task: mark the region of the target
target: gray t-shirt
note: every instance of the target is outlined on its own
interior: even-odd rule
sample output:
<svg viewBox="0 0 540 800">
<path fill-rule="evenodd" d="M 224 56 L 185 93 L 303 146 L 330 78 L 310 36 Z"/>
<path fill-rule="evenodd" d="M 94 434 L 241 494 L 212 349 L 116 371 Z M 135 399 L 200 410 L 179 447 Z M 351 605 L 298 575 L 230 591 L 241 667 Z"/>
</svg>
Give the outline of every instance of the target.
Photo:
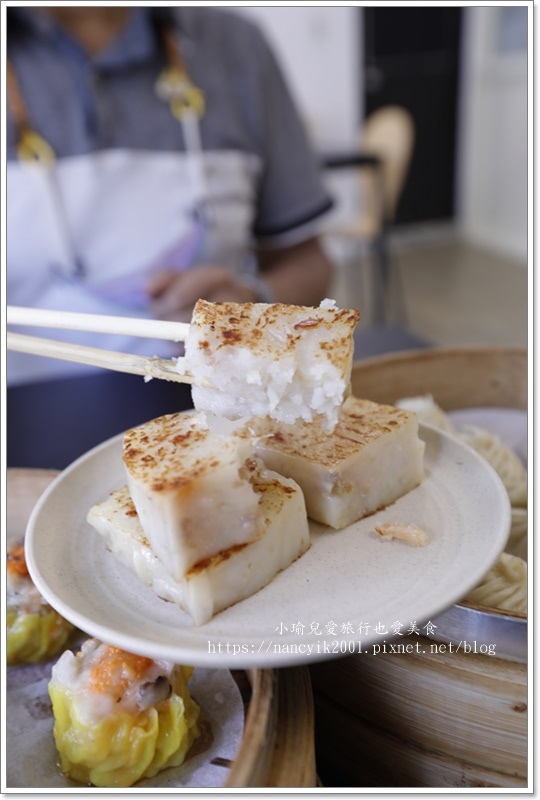
<svg viewBox="0 0 540 800">
<path fill-rule="evenodd" d="M 203 148 L 208 151 L 233 150 L 259 157 L 262 166 L 258 181 L 253 219 L 253 235 L 257 241 L 278 245 L 331 208 L 331 201 L 321 180 L 319 165 L 306 139 L 306 133 L 274 57 L 259 29 L 241 16 L 216 8 L 182 7 L 168 13 L 168 21 L 174 25 L 182 55 L 193 82 L 203 91 L 207 103 L 200 125 Z M 8 56 L 14 68 L 33 126 L 52 146 L 58 159 L 113 148 L 160 151 L 182 151 L 185 146 L 182 128 L 170 112 L 168 104 L 156 96 L 155 81 L 166 62 L 155 22 L 167 9 L 136 8 L 118 41 L 94 58 L 90 58 L 51 21 L 23 8 L 9 10 L 12 17 L 8 24 Z M 9 106 L 7 114 L 7 160 L 15 159 L 15 132 Z"/>
</svg>

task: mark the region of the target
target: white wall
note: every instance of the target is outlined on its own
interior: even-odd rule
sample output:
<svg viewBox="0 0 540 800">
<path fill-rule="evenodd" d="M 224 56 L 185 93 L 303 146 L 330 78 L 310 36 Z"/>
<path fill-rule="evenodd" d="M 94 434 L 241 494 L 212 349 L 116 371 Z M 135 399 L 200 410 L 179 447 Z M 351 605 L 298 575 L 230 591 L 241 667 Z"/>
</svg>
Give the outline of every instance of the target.
<svg viewBox="0 0 540 800">
<path fill-rule="evenodd" d="M 235 11 L 249 15 L 264 31 L 279 59 L 301 113 L 315 142 L 322 145 L 350 145 L 356 133 L 360 116 L 361 93 L 360 89 L 359 16 L 358 8 L 349 6 L 238 6 Z"/>
<path fill-rule="evenodd" d="M 503 253 L 526 263 L 527 242 L 527 53 L 520 48 L 520 21 L 515 12 L 516 6 L 465 6 L 457 170 L 457 223 L 460 232 L 474 244 Z M 236 11 L 250 16 L 263 29 L 277 54 L 293 94 L 315 144 L 320 149 L 353 146 L 362 114 L 362 42 L 358 6 L 251 6 L 232 6 Z M 345 170 L 327 174 L 327 182 L 338 203 L 329 223 L 349 217 L 355 213 L 360 201 L 353 171 Z"/>
<path fill-rule="evenodd" d="M 284 71 L 287 81 L 314 145 L 319 151 L 355 147 L 362 111 L 362 54 L 361 15 L 357 6 L 247 6 L 233 7 L 236 12 L 250 16 L 263 30 L 274 50 Z M 335 209 L 327 216 L 326 223 L 330 227 L 356 214 L 360 203 L 357 178 L 353 170 L 345 169 L 325 173 L 325 181 L 335 201 Z M 336 245 L 333 241 L 329 246 L 333 256 L 340 258 L 341 246 L 334 252 Z"/>
<path fill-rule="evenodd" d="M 464 14 L 464 47 L 461 80 L 461 124 L 458 155 L 458 221 L 461 232 L 472 242 L 527 263 L 527 53 L 520 47 L 523 18 L 516 17 L 513 7 L 468 7 Z"/>
</svg>

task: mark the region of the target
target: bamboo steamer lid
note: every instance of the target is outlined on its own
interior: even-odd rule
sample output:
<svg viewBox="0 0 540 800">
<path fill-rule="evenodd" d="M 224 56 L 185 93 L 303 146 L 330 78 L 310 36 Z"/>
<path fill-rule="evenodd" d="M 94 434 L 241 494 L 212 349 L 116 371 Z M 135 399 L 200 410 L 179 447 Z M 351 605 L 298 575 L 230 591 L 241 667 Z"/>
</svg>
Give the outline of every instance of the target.
<svg viewBox="0 0 540 800">
<path fill-rule="evenodd" d="M 446 410 L 478 407 L 527 408 L 527 352 L 524 348 L 504 347 L 465 347 L 461 348 L 437 348 L 371 358 L 356 362 L 353 366 L 351 381 L 353 395 L 378 402 L 392 404 L 400 397 L 431 394 L 439 405 Z"/>
<path fill-rule="evenodd" d="M 310 668 L 315 699 L 318 762 L 323 783 L 354 786 L 447 788 L 469 786 L 522 787 L 527 785 L 527 666 L 491 656 L 431 651 L 440 645 L 431 639 L 413 636 L 399 644 L 420 645 L 425 652 L 371 654 L 366 652 L 334 661 L 314 665 Z"/>
<path fill-rule="evenodd" d="M 233 675 L 241 691 L 245 707 L 245 727 L 241 745 L 235 761 L 231 764 L 225 788 L 311 788 L 317 785 L 315 761 L 314 714 L 310 675 L 307 667 L 295 667 L 280 670 L 258 669 L 234 672 Z M 6 475 L 7 510 L 6 521 L 9 535 L 22 540 L 31 511 L 41 495 L 59 473 L 53 470 L 39 469 L 9 468 Z"/>
<path fill-rule="evenodd" d="M 381 651 L 377 656 L 366 652 L 310 666 L 315 701 L 317 761 L 322 784 L 341 786 L 460 788 L 467 787 L 524 787 L 528 785 L 527 741 L 528 727 L 527 664 L 521 653 L 512 653 L 513 641 L 527 641 L 526 620 L 522 615 L 458 603 L 453 620 L 458 629 L 452 631 L 453 653 L 444 637 L 401 636 L 395 644 L 411 644 L 410 652 Z M 445 410 L 485 407 L 527 409 L 527 354 L 525 349 L 472 347 L 409 352 L 368 359 L 354 364 L 351 383 L 353 394 L 383 403 L 394 403 L 398 398 L 428 394 Z M 484 653 L 462 652 L 465 640 L 472 648 L 480 629 L 500 631 L 502 623 L 510 628 L 509 644 L 505 659 Z M 461 640 L 462 648 L 456 651 L 456 644 Z"/>
</svg>

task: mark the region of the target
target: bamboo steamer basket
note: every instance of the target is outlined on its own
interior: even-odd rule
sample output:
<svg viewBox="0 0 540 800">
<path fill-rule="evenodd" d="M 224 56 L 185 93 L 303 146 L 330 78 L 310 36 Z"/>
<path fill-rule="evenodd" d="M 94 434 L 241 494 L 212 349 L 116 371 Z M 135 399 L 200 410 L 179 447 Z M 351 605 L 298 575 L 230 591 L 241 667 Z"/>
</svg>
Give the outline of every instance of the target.
<svg viewBox="0 0 540 800">
<path fill-rule="evenodd" d="M 394 403 L 399 397 L 432 394 L 436 402 L 445 410 L 479 407 L 493 407 L 527 409 L 527 353 L 525 349 L 514 347 L 463 347 L 459 348 L 436 348 L 365 359 L 354 364 L 352 372 L 352 394 L 382 403 Z"/>
<path fill-rule="evenodd" d="M 527 666 L 484 655 L 430 652 L 433 641 L 414 636 L 413 645 L 419 644 L 427 652 L 372 655 L 364 653 L 311 667 L 316 713 L 318 766 L 323 784 L 343 786 L 456 788 L 461 787 L 527 787 Z"/>
<path fill-rule="evenodd" d="M 314 711 L 309 671 L 306 666 L 276 670 L 270 669 L 253 669 L 232 672 L 244 700 L 245 718 L 243 738 L 235 761 L 231 764 L 224 788 L 311 788 L 317 785 L 315 760 Z M 6 528 L 9 535 L 23 534 L 32 509 L 41 495 L 58 473 L 53 470 L 12 468 L 7 470 L 6 482 L 7 498 Z"/>
<path fill-rule="evenodd" d="M 522 652 L 512 653 L 514 639 L 527 642 L 527 620 L 523 615 L 463 603 L 448 610 L 459 627 L 448 635 L 399 637 L 399 644 L 411 644 L 410 652 L 362 653 L 310 666 L 316 718 L 316 746 L 318 769 L 323 785 L 370 787 L 414 787 L 441 788 L 488 787 L 519 788 L 528 786 L 528 715 L 527 664 Z M 369 359 L 354 364 L 351 387 L 354 395 L 390 405 L 401 397 L 429 394 L 445 410 L 485 407 L 527 409 L 527 352 L 520 348 L 469 347 L 408 352 Z M 491 631 L 511 630 L 506 658 L 474 652 L 442 652 L 441 642 L 473 641 L 485 626 Z"/>
</svg>

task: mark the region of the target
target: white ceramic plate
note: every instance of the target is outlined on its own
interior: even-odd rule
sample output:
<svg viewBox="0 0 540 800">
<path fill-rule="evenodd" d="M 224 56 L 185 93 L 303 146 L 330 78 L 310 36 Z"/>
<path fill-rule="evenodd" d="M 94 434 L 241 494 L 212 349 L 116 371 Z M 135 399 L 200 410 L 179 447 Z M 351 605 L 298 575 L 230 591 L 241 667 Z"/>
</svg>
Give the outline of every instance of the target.
<svg viewBox="0 0 540 800">
<path fill-rule="evenodd" d="M 505 489 L 493 469 L 470 448 L 424 425 L 420 432 L 426 443 L 426 478 L 422 484 L 389 507 L 337 533 L 313 522 L 311 549 L 254 596 L 223 611 L 202 627 L 193 627 L 187 614 L 157 597 L 107 551 L 104 541 L 85 520 L 87 510 L 125 482 L 121 454 L 122 435 L 108 441 L 77 460 L 54 481 L 36 506 L 29 522 L 26 543 L 28 565 L 32 578 L 47 601 L 79 628 L 103 641 L 155 658 L 163 657 L 194 665 L 235 668 L 286 666 L 362 651 L 368 652 L 412 628 L 429 635 L 429 621 L 464 596 L 480 580 L 502 551 L 509 531 L 510 511 Z M 420 547 L 383 539 L 374 532 L 374 525 L 386 521 L 415 522 L 429 534 L 429 544 Z"/>
</svg>

